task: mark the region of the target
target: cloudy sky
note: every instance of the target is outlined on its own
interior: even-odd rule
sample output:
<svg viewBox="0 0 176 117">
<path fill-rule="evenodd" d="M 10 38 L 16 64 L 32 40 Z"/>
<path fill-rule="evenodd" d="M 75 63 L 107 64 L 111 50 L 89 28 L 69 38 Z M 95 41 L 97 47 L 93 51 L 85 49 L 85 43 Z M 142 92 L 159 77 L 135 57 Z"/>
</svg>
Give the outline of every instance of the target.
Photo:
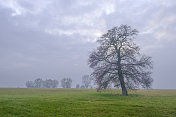
<svg viewBox="0 0 176 117">
<path fill-rule="evenodd" d="M 74 80 L 74 85 L 81 82 L 81 75 L 88 74 L 91 72 L 87 64 L 88 55 L 96 46 L 96 39 L 114 26 L 118 26 L 121 24 L 125 24 L 129 25 L 133 28 L 136 28 L 140 32 L 135 42 L 140 45 L 142 53 L 152 56 L 154 63 L 153 77 L 154 79 L 153 88 L 162 89 L 176 89 L 176 12 L 176 0 L 86 0 L 34 0 L 36 1 L 28 0 L 0 0 L 0 87 L 24 87 L 27 80 L 33 80 L 39 77 L 44 79 L 48 78 L 60 80 L 64 77 L 70 77 Z"/>
</svg>

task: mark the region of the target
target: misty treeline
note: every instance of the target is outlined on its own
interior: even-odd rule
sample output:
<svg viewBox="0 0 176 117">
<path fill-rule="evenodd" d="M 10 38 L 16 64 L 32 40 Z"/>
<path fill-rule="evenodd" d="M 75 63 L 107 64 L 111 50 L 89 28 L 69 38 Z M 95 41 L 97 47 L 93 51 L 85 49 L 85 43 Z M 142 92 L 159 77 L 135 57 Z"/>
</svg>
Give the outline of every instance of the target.
<svg viewBox="0 0 176 117">
<path fill-rule="evenodd" d="M 44 80 L 40 78 L 38 78 L 33 81 L 27 81 L 26 83 L 26 87 L 29 88 L 57 88 L 59 84 L 59 81 L 57 80 L 48 79 Z M 72 83 L 72 79 L 70 78 L 63 78 L 61 81 L 61 86 L 64 88 L 71 88 Z"/>
<path fill-rule="evenodd" d="M 44 80 L 40 78 L 38 78 L 33 81 L 27 81 L 26 83 L 26 87 L 29 88 L 57 88 L 59 86 L 59 81 L 57 80 L 48 79 Z M 88 75 L 83 75 L 82 78 L 82 84 L 80 85 L 81 84 L 76 84 L 76 88 L 92 88 L 91 84 L 92 78 Z M 63 88 L 72 88 L 72 84 L 73 80 L 70 78 L 63 78 L 62 80 L 61 78 L 60 84 L 61 82 L 60 86 Z"/>
<path fill-rule="evenodd" d="M 44 80 L 40 78 L 38 78 L 33 81 L 27 81 L 26 83 L 26 87 L 29 88 L 57 88 L 59 83 L 57 80 L 48 79 Z"/>
</svg>

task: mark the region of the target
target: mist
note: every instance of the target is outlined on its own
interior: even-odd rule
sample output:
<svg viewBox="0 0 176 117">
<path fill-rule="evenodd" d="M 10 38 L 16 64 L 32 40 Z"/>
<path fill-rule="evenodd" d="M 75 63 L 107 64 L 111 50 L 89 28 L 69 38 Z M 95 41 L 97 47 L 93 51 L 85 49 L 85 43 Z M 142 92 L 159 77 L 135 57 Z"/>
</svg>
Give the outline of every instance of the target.
<svg viewBox="0 0 176 117">
<path fill-rule="evenodd" d="M 88 1 L 70 0 L 65 1 L 61 0 L 52 0 L 48 1 L 38 0 L 35 2 L 28 0 L 0 0 L 0 87 L 24 87 L 27 80 L 35 80 L 36 78 L 49 79 L 55 79 L 59 81 L 59 85 L 62 78 L 68 77 L 73 80 L 73 87 L 82 83 L 81 79 L 83 75 L 88 74 L 92 72 L 87 63 L 90 52 L 97 47 L 96 40 L 109 29 L 115 26 L 118 26 L 122 24 L 127 24 L 139 31 L 136 42 L 141 48 L 142 53 L 149 55 L 152 57 L 154 67 L 152 76 L 154 80 L 152 88 L 155 89 L 176 89 L 175 81 L 176 71 L 175 67 L 176 63 L 176 55 L 174 51 L 176 50 L 176 1 L 172 0 L 164 1 L 157 0 L 153 1 L 136 0 L 130 1 L 109 0 L 109 1 L 104 0 L 100 1 L 92 0 Z"/>
</svg>

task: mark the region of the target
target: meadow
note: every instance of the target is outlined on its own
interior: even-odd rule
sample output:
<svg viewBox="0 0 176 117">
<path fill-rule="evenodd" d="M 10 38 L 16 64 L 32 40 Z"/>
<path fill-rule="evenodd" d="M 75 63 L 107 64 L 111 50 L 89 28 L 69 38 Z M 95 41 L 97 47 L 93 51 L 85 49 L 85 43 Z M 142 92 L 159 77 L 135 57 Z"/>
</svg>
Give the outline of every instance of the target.
<svg viewBox="0 0 176 117">
<path fill-rule="evenodd" d="M 117 89 L 111 90 L 105 90 L 97 93 L 95 89 L 64 89 L 60 88 L 50 89 L 38 89 L 16 88 L 0 88 L 0 117 L 176 117 L 176 90 L 141 90 L 129 91 L 129 96 L 122 96 L 121 91 Z"/>
</svg>

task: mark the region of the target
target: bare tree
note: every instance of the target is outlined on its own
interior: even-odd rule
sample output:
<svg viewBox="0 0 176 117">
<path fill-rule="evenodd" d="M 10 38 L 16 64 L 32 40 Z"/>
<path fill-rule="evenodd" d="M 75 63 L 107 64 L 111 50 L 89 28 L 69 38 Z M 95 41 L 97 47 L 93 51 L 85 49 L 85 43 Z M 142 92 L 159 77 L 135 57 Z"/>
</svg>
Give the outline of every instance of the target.
<svg viewBox="0 0 176 117">
<path fill-rule="evenodd" d="M 104 34 L 96 41 L 100 44 L 98 48 L 91 53 L 89 57 L 89 66 L 94 70 L 92 74 L 92 75 L 95 79 L 95 80 L 98 85 L 98 89 L 108 88 L 107 87 L 109 83 L 113 82 L 115 87 L 121 87 L 122 91 L 122 95 L 128 96 L 127 89 L 133 89 L 138 88 L 141 86 L 144 88 L 150 88 L 153 81 L 151 77 L 151 69 L 153 68 L 152 64 L 151 57 L 145 56 L 146 55 L 141 55 L 139 51 L 141 49 L 134 42 L 135 36 L 136 36 L 138 32 L 136 29 L 132 29 L 130 26 L 124 25 L 119 26 L 121 27 L 115 27 L 110 30 L 105 34 Z"/>
<path fill-rule="evenodd" d="M 80 88 L 85 88 L 85 86 L 83 85 L 81 85 Z"/>
<path fill-rule="evenodd" d="M 64 88 L 71 88 L 72 83 L 72 79 L 70 78 L 63 78 L 61 81 L 61 86 Z"/>
<path fill-rule="evenodd" d="M 78 84 L 76 84 L 76 88 L 80 88 L 80 85 Z"/>
<path fill-rule="evenodd" d="M 32 81 L 27 81 L 26 83 L 26 87 L 29 88 L 36 88 L 34 86 L 34 82 Z"/>
<path fill-rule="evenodd" d="M 53 88 L 57 88 L 59 83 L 58 80 L 53 80 L 52 87 Z"/>
<path fill-rule="evenodd" d="M 36 80 L 35 78 L 34 84 L 35 88 L 42 88 L 43 86 L 42 87 L 43 83 L 43 80 L 41 78 L 37 78 Z"/>
<path fill-rule="evenodd" d="M 43 88 L 57 88 L 59 82 L 57 80 L 47 79 L 44 81 L 43 82 Z"/>
<path fill-rule="evenodd" d="M 91 82 L 91 77 L 89 75 L 85 75 L 83 76 L 82 77 L 82 82 L 85 88 L 88 88 L 90 86 Z"/>
<path fill-rule="evenodd" d="M 43 81 L 43 88 L 51 88 L 52 84 L 52 80 L 50 79 L 45 79 L 47 80 Z"/>
</svg>

